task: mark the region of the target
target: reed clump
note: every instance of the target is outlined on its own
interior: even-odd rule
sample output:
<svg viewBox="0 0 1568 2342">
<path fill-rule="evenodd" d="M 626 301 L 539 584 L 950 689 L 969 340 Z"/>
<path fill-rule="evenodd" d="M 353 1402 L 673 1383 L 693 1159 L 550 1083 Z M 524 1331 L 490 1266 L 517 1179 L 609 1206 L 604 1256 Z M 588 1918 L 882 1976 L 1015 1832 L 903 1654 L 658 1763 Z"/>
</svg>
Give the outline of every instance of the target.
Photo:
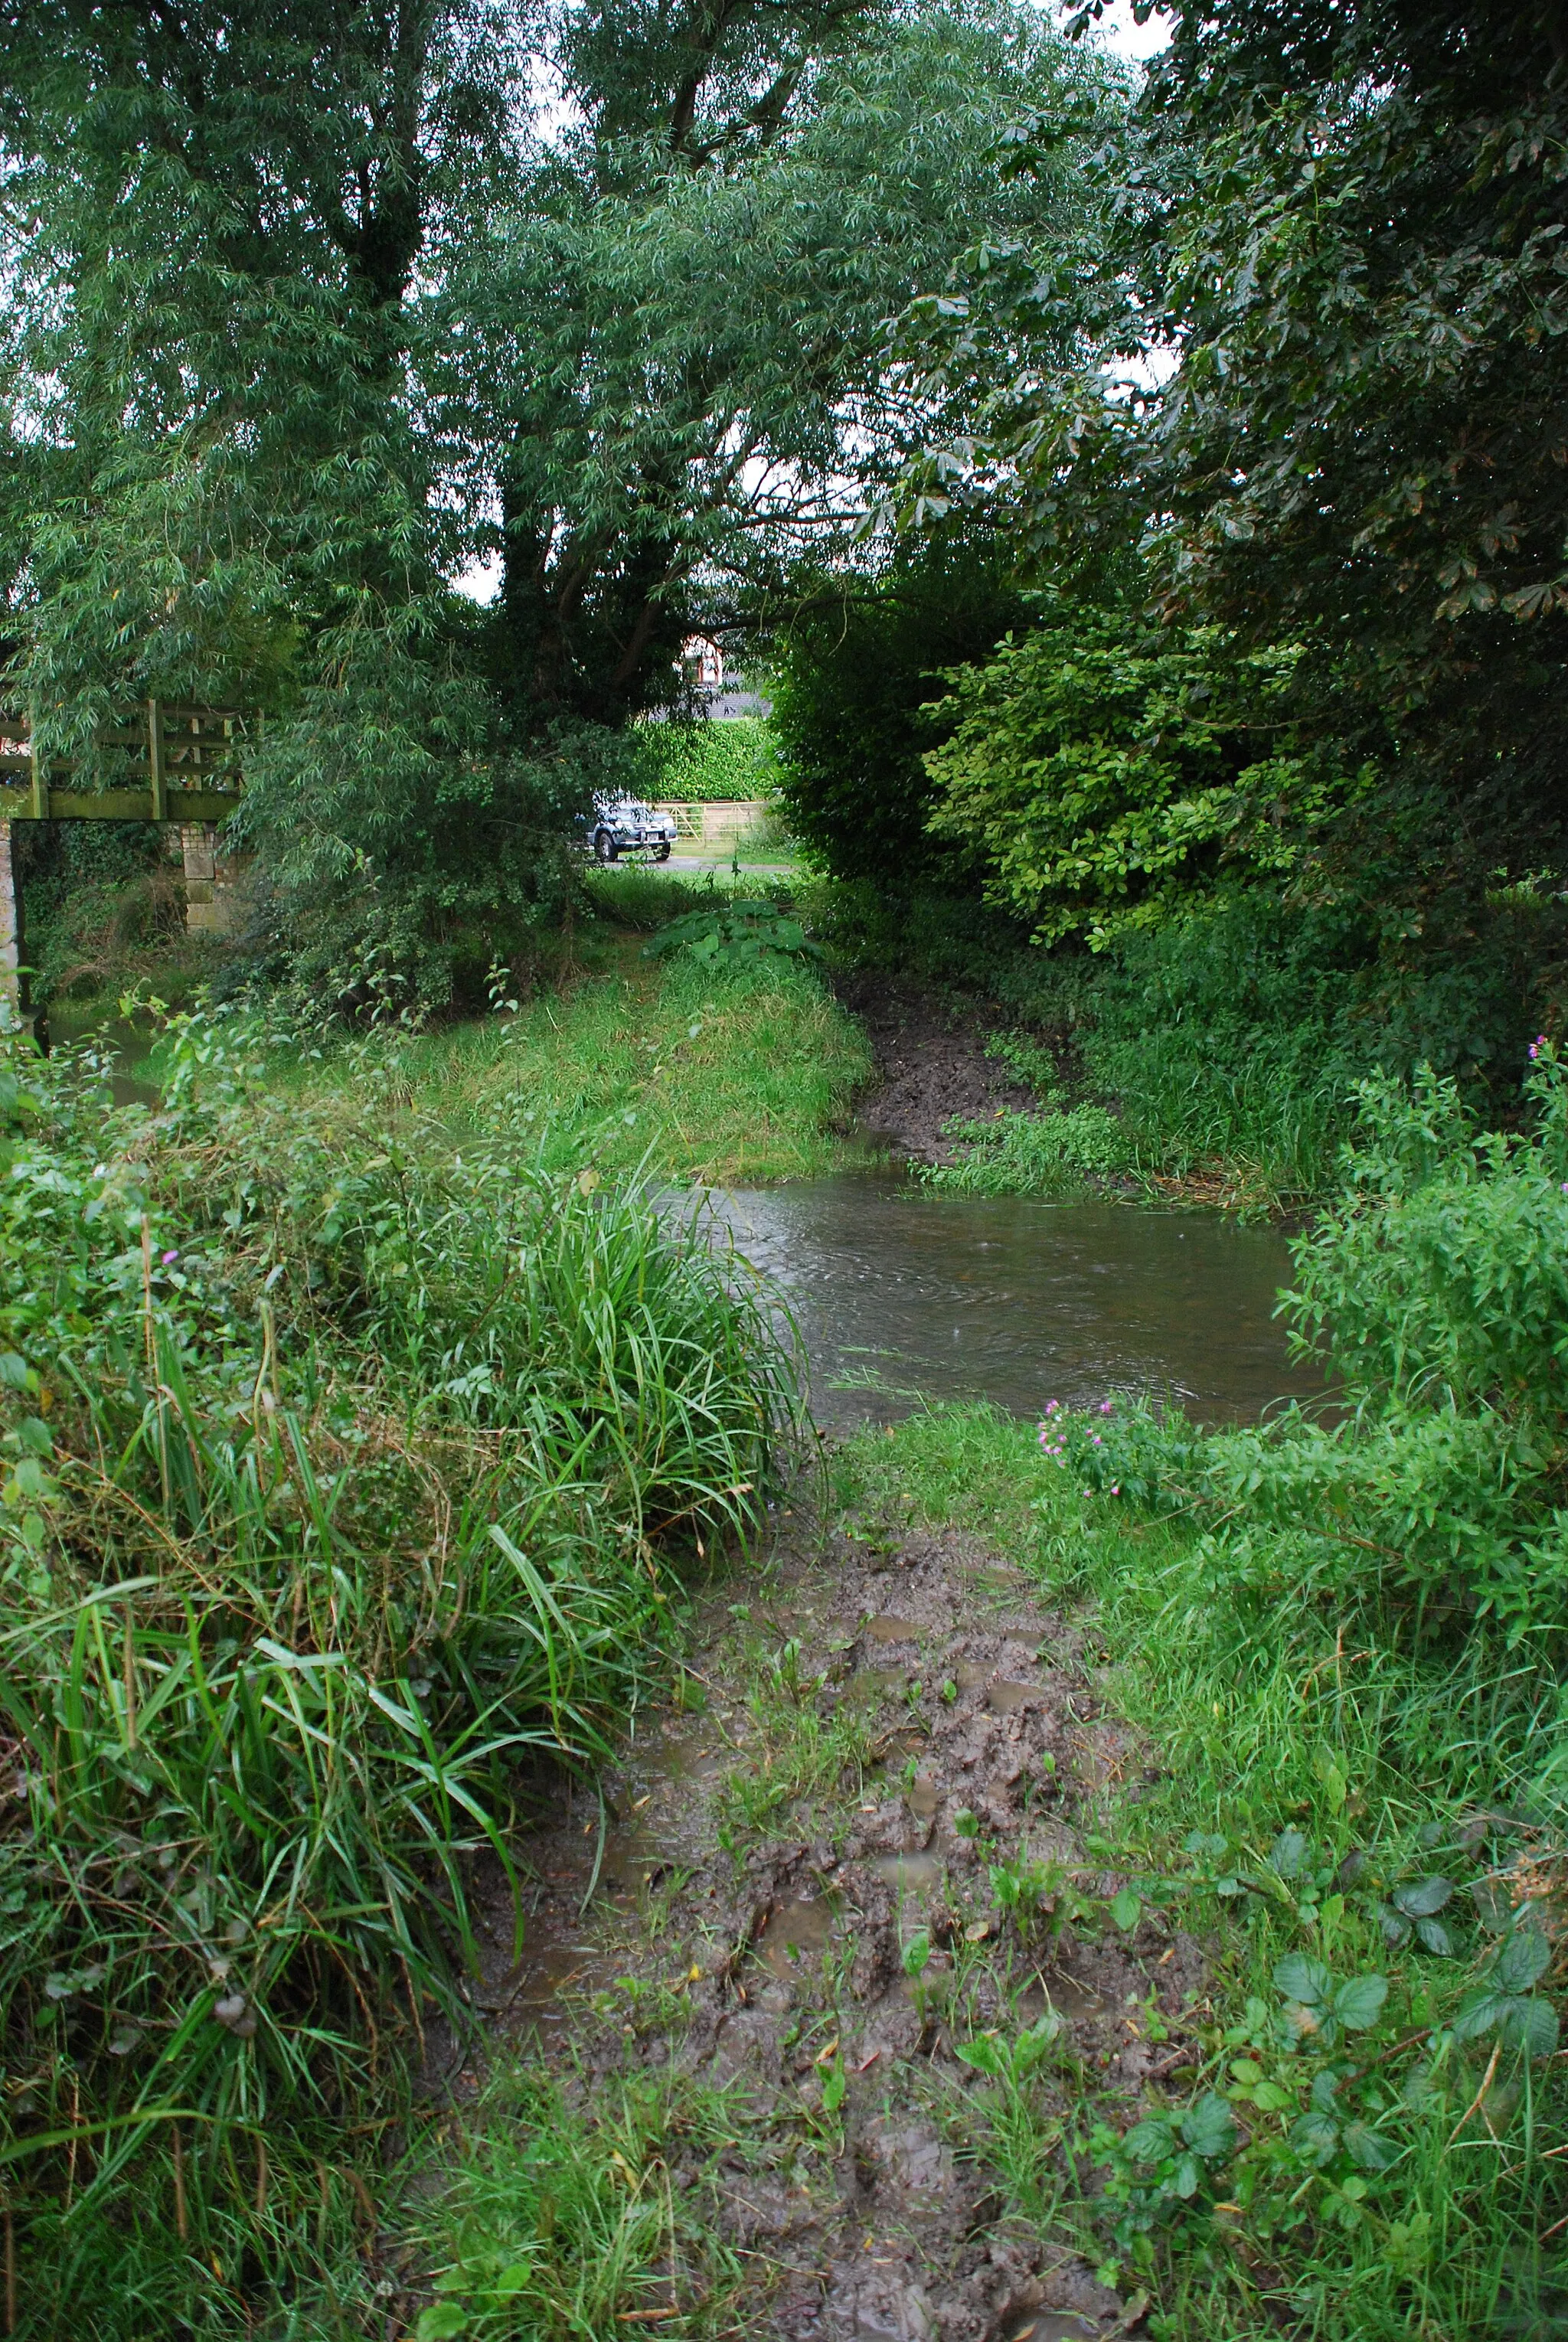
<svg viewBox="0 0 1568 2342">
<path fill-rule="evenodd" d="M 41 1062 L 10 1038 L 0 1064 L 0 1553 L 6 1606 L 0 1643 L 0 2031 L 7 2078 L 0 2118 L 16 2331 L 46 2331 L 100 2299 L 115 2331 L 175 2331 L 201 2299 L 204 2331 L 240 2330 L 285 2309 L 326 2333 L 364 2278 L 365 2165 L 429 2014 L 461 2019 L 460 1979 L 474 1952 L 473 1871 L 481 1852 L 506 1867 L 508 1826 L 528 1764 L 591 1758 L 636 1706 L 679 1603 L 683 1564 L 749 1531 L 794 1419 L 793 1366 L 766 1309 L 694 1226 L 663 1220 L 638 1183 L 549 1176 L 501 1129 L 464 1155 L 406 1111 L 389 1134 L 385 1047 L 360 1042 L 333 1097 L 312 1106 L 266 1079 L 279 1038 L 252 1021 L 206 1013 L 173 1020 L 162 1048 L 160 1110 L 115 1109 L 91 1053 Z"/>
</svg>

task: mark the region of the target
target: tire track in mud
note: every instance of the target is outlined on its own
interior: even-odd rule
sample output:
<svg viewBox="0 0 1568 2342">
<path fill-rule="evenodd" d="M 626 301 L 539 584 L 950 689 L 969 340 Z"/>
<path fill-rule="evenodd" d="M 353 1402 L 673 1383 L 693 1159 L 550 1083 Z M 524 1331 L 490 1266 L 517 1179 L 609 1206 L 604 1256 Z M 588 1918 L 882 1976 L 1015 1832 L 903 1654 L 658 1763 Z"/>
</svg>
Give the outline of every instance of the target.
<svg viewBox="0 0 1568 2342">
<path fill-rule="evenodd" d="M 591 1795 L 528 1842 L 533 1913 L 522 1961 L 510 1963 L 510 1905 L 496 1911 L 480 2008 L 588 2094 L 613 2078 L 664 2065 L 735 2094 L 737 2142 L 714 2165 L 685 2167 L 673 2141 L 674 2185 L 704 2190 L 713 2227 L 759 2274 L 753 2331 L 812 2342 L 1044 2342 L 1129 2331 L 1143 2309 L 1099 2285 L 1065 2133 L 1094 2113 L 1131 2120 L 1147 2083 L 1172 2072 L 1207 2007 L 1200 1945 L 1149 1910 L 1124 1934 L 1105 1915 L 1124 1877 L 1096 1867 L 1088 1845 L 1107 1806 L 1152 1774 L 1150 1752 L 1103 1702 L 1092 1622 L 1052 1611 L 1004 1556 L 966 1534 L 872 1532 L 777 1548 L 760 1583 L 716 1589 L 683 1681 L 704 1706 L 671 1705 L 607 1785 L 604 1827 Z M 1035 2197 L 1031 2218 L 996 2112 L 999 2084 L 957 2053 L 976 2041 L 1011 2045 L 1028 2029 L 1042 2049 L 1026 2087 Z"/>
</svg>

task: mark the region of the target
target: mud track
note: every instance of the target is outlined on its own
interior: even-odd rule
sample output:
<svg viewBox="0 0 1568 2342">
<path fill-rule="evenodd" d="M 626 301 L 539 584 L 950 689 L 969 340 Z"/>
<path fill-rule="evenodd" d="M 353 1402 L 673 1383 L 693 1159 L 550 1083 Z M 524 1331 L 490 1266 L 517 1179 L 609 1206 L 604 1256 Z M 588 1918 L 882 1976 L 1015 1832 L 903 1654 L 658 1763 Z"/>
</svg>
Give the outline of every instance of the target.
<svg viewBox="0 0 1568 2342">
<path fill-rule="evenodd" d="M 955 1149 L 942 1133 L 949 1119 L 990 1119 L 999 1109 L 1023 1111 L 1035 1106 L 1035 1095 L 984 1050 L 1002 1020 L 995 1009 L 916 978 L 863 969 L 835 977 L 835 996 L 864 1026 L 876 1057 L 876 1084 L 857 1104 L 856 1117 L 862 1128 L 888 1140 L 911 1157 L 931 1163 L 949 1163 Z"/>
<path fill-rule="evenodd" d="M 1102 1701 L 1092 1626 L 1044 1608 L 1004 1556 L 964 1534 L 868 1532 L 778 1552 L 762 1578 L 714 1595 L 684 1679 L 688 1700 L 644 1721 L 640 1745 L 607 1787 L 606 1827 L 592 1797 L 530 1843 L 534 1910 L 523 1962 L 505 1962 L 508 1920 L 497 1908 L 495 1961 L 482 1997 L 494 2024 L 525 2037 L 582 2091 L 670 2061 L 694 2082 L 732 2086 L 744 2135 L 718 2166 L 674 2167 L 674 2185 L 704 2191 L 705 2217 L 758 2273 L 750 2331 L 796 2342 L 1042 2342 L 1129 2331 L 1141 2312 L 1094 2281 L 1083 2207 L 1022 2217 L 987 2137 L 994 2086 L 954 2053 L 981 2036 L 1009 2041 L 1040 2019 L 1061 2029 L 1034 2087 L 1034 2117 L 1047 2145 L 1087 2109 L 1131 2121 L 1145 2085 L 1188 2063 L 1184 2047 L 1206 2006 L 1199 1944 L 1150 1912 L 1126 1935 L 1105 1914 L 1124 1878 L 1096 1867 L 1084 1845 L 1105 1807 L 1147 1777 L 1150 1755 Z M 1062 2144 L 1048 2177 L 1072 2207 L 1091 2177 Z M 924 1938 L 929 1962 L 913 1979 L 904 1951 Z M 830 2109 L 824 2085 L 842 2073 L 844 2097 Z"/>
</svg>

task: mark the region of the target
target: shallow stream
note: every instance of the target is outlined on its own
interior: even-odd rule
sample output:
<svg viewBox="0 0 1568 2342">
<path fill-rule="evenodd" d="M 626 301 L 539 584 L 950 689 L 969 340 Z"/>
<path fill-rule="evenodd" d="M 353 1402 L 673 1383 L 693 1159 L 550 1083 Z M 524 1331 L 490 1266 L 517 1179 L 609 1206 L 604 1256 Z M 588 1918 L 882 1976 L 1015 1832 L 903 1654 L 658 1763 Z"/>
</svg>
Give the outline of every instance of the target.
<svg viewBox="0 0 1568 2342">
<path fill-rule="evenodd" d="M 1078 1405 L 1117 1392 L 1174 1401 L 1208 1423 L 1254 1421 L 1279 1398 L 1321 1394 L 1322 1379 L 1293 1366 L 1274 1306 L 1292 1272 L 1286 1239 L 1274 1228 L 1241 1226 L 1219 1215 L 1152 1209 L 1101 1200 L 1053 1204 L 1015 1197 L 987 1199 L 935 1195 L 894 1171 L 880 1167 L 779 1188 L 714 1195 L 711 1207 L 745 1257 L 784 1292 L 800 1327 L 811 1365 L 814 1414 L 827 1427 L 894 1419 L 925 1399 L 987 1398 L 1014 1414 L 1037 1415 L 1050 1398 Z"/>
</svg>

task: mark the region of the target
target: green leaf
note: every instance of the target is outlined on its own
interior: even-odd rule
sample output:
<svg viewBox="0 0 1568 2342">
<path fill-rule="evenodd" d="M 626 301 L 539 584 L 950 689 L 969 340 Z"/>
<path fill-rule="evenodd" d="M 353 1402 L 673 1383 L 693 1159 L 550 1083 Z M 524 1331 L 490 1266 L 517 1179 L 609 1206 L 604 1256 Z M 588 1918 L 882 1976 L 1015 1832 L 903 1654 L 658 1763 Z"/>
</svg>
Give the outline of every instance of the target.
<svg viewBox="0 0 1568 2342">
<path fill-rule="evenodd" d="M 1276 1989 L 1286 1998 L 1313 2008 L 1327 2005 L 1333 1987 L 1332 1973 L 1325 1965 L 1304 1955 L 1292 1954 L 1278 1962 L 1273 1971 L 1273 1982 Z"/>
<path fill-rule="evenodd" d="M 1430 1876 L 1394 1889 L 1393 1899 L 1399 1909 L 1412 1918 L 1430 1917 L 1444 1907 L 1454 1893 L 1453 1883 L 1444 1877 Z"/>
<path fill-rule="evenodd" d="M 1353 2123 L 1345 2127 L 1343 2145 L 1355 2162 L 1364 2169 L 1379 2173 L 1389 2168 L 1399 2159 L 1400 2149 L 1364 2124 Z"/>
<path fill-rule="evenodd" d="M 1483 1986 L 1469 1989 L 1463 1997 L 1453 2024 L 1453 2030 L 1456 2039 L 1463 2041 L 1478 2038 L 1495 2028 L 1506 2006 L 1505 1999 Z"/>
<path fill-rule="evenodd" d="M 844 2100 L 847 2086 L 846 2076 L 841 2064 L 835 2064 L 827 2073 L 824 2080 L 822 2097 L 824 2111 L 830 2116 L 836 2114 Z"/>
<path fill-rule="evenodd" d="M 1332 1812 L 1337 1815 L 1343 1808 L 1347 1796 L 1347 1783 L 1343 1770 L 1331 1751 L 1320 1746 L 1313 1756 L 1313 1769 Z"/>
<path fill-rule="evenodd" d="M 1152 2165 L 1161 2162 L 1172 2153 L 1174 2146 L 1173 2130 L 1168 2123 L 1155 2119 L 1145 2119 L 1126 2133 L 1122 2142 L 1123 2151 L 1134 2162 Z M 965 2053 L 961 2048 L 958 2053 L 962 2057 Z"/>
<path fill-rule="evenodd" d="M 1110 1915 L 1118 1928 L 1124 1932 L 1130 1932 L 1137 1927 L 1143 1907 L 1140 1897 L 1130 1888 L 1123 1888 L 1111 1901 L 1108 1907 Z"/>
<path fill-rule="evenodd" d="M 1492 1964 L 1487 1982 L 1497 1991 L 1512 1995 L 1529 1992 L 1544 1973 L 1551 1961 L 1551 1944 L 1543 1931 L 1532 1926 L 1517 1926 L 1502 1945 Z"/>
<path fill-rule="evenodd" d="M 1288 1879 L 1297 1877 L 1306 1865 L 1310 1852 L 1309 1841 L 1301 1831 L 1291 1829 L 1280 1834 L 1271 1850 L 1271 1863 L 1280 1877 Z"/>
<path fill-rule="evenodd" d="M 1236 2137 L 1235 2120 L 1228 2102 L 1216 2092 L 1210 2091 L 1182 2117 L 1180 2124 L 1181 2135 L 1192 2151 L 1210 2161 L 1230 2154 Z"/>
<path fill-rule="evenodd" d="M 1313 2109 L 1302 2117 L 1292 2127 L 1289 2136 L 1290 2147 L 1299 2158 L 1315 2167 L 1322 2167 L 1338 2149 L 1339 2131 L 1337 2124 L 1322 2110 Z"/>
<path fill-rule="evenodd" d="M 1337 1988 L 1333 1998 L 1333 2012 L 1347 2031 L 1365 2030 L 1375 2023 L 1388 1996 L 1388 1985 L 1385 1978 L 1378 1975 L 1367 1975 L 1350 1979 Z"/>
<path fill-rule="evenodd" d="M 1415 1932 L 1423 1947 L 1437 1957 L 1453 1957 L 1455 1948 L 1452 1936 L 1443 1922 L 1434 1918 L 1423 1917 L 1415 1923 Z"/>
<path fill-rule="evenodd" d="M 1555 2011 L 1544 1999 L 1533 1998 L 1510 2000 L 1502 2005 L 1499 2030 L 1504 2042 L 1510 2047 L 1523 2049 L 1533 2057 L 1549 2057 L 1555 2054 L 1559 2037 L 1559 2021 Z"/>
<path fill-rule="evenodd" d="M 1179 2157 L 1170 2184 L 1177 2196 L 1183 2200 L 1188 2200 L 1196 2194 L 1202 2180 L 1202 2167 L 1195 2155 L 1188 2153 Z"/>
<path fill-rule="evenodd" d="M 1276 2083 L 1264 2080 L 1258 2083 L 1252 2092 L 1252 2102 L 1261 2112 L 1282 2112 L 1295 2103 L 1293 2093 Z"/>
<path fill-rule="evenodd" d="M 437 2303 L 430 2306 L 421 2312 L 414 2327 L 415 2342 L 455 2342 L 467 2332 L 469 2320 L 466 2311 L 457 2303 Z"/>
</svg>

